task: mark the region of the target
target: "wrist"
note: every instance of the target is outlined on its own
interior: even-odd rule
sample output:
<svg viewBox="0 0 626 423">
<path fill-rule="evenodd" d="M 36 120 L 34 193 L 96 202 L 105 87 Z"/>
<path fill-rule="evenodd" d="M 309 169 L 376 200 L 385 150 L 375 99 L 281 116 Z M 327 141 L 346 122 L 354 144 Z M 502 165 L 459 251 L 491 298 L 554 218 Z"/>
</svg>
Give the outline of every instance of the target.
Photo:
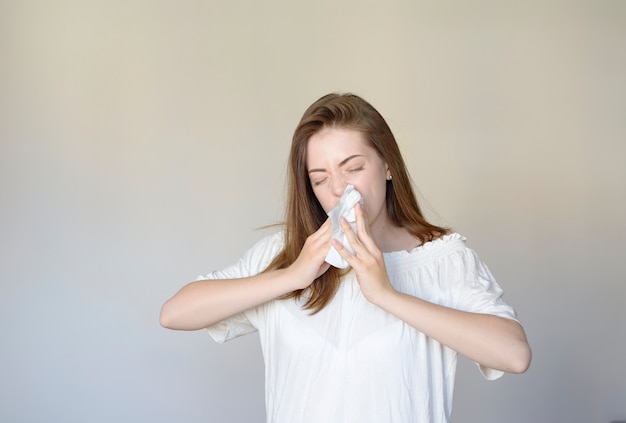
<svg viewBox="0 0 626 423">
<path fill-rule="evenodd" d="M 388 310 L 392 308 L 392 304 L 396 301 L 400 293 L 391 286 L 382 289 L 368 299 L 371 303 L 385 310 Z"/>
<path fill-rule="evenodd" d="M 284 282 L 290 292 L 297 290 L 306 288 L 312 282 L 306 274 L 298 269 L 296 262 L 288 267 L 280 270 L 284 273 L 283 274 Z"/>
</svg>

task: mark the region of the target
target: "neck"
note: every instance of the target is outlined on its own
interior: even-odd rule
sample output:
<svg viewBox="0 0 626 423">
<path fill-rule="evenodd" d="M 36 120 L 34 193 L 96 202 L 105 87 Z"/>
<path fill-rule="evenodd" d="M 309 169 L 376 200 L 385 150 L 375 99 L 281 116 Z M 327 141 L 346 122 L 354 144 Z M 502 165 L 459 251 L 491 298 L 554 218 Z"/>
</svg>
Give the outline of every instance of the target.
<svg viewBox="0 0 626 423">
<path fill-rule="evenodd" d="M 420 245 L 420 241 L 403 227 L 395 225 L 386 215 L 384 219 L 378 219 L 370 223 L 370 232 L 372 238 L 383 253 L 405 250 L 409 251 Z"/>
</svg>

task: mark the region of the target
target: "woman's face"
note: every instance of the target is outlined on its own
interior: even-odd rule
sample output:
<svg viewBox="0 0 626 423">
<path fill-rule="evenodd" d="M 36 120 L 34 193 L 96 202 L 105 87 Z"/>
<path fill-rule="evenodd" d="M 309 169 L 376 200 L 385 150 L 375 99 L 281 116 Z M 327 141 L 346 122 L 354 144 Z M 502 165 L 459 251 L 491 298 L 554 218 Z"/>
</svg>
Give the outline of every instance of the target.
<svg viewBox="0 0 626 423">
<path fill-rule="evenodd" d="M 383 221 L 387 219 L 385 198 L 386 194 L 386 181 L 389 175 L 388 166 L 368 143 L 362 133 L 352 129 L 344 128 L 325 128 L 310 137 L 307 146 L 307 166 L 309 178 L 313 191 L 322 207 L 327 212 L 336 206 L 347 185 L 352 184 L 361 194 L 368 214 L 370 225 L 379 220 Z"/>
</svg>

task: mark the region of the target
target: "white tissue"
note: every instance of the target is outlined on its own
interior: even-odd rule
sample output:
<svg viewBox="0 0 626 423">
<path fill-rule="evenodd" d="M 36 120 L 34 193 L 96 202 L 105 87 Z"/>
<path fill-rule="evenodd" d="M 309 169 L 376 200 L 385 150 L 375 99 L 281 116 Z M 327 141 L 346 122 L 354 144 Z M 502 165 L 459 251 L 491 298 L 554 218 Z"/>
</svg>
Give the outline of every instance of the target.
<svg viewBox="0 0 626 423">
<path fill-rule="evenodd" d="M 327 213 L 331 220 L 331 230 L 333 239 L 339 240 L 345 248 L 354 253 L 348 242 L 347 237 L 343 231 L 340 222 L 340 217 L 344 217 L 350 225 L 355 234 L 357 233 L 356 224 L 356 217 L 354 207 L 358 202 L 362 202 L 362 196 L 353 186 L 348 184 L 338 203 L 334 208 Z M 350 265 L 343 259 L 335 248 L 332 245 L 325 259 L 325 261 L 335 267 L 344 269 Z"/>
</svg>

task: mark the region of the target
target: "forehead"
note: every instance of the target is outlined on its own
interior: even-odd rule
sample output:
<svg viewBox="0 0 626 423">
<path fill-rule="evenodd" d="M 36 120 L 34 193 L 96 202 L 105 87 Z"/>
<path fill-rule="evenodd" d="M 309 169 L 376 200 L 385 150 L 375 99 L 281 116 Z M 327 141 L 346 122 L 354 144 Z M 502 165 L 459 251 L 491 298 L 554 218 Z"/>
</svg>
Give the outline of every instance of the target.
<svg viewBox="0 0 626 423">
<path fill-rule="evenodd" d="M 372 155 L 377 155 L 376 151 L 372 148 L 362 133 L 356 130 L 348 128 L 324 128 L 309 138 L 307 145 L 307 163 L 309 166 L 317 162 L 332 161 L 341 161 L 347 157 L 353 155 L 362 155 L 368 157 Z"/>
</svg>

